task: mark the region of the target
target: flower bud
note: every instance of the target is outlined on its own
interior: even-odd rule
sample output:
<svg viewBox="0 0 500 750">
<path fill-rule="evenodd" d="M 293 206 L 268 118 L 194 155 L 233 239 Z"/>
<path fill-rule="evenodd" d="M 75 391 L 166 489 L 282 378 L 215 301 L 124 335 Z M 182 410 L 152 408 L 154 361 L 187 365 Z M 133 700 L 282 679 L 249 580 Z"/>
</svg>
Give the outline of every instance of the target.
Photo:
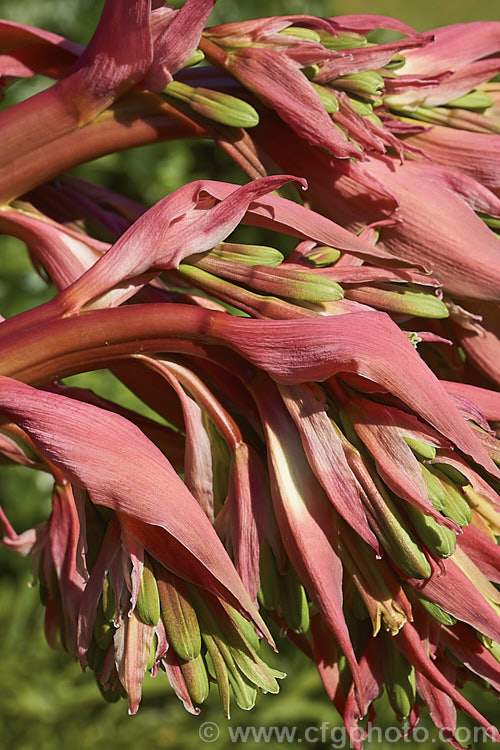
<svg viewBox="0 0 500 750">
<path fill-rule="evenodd" d="M 290 26 L 278 32 L 279 34 L 287 36 L 291 36 L 308 41 L 319 43 L 320 41 L 320 34 L 314 30 L 308 28 L 296 26 Z"/>
<path fill-rule="evenodd" d="M 214 639 L 209 633 L 204 631 L 202 634 L 204 644 L 207 650 L 206 659 L 207 664 L 217 683 L 218 690 L 222 708 L 225 717 L 230 719 L 230 687 L 227 667 L 223 657 Z"/>
<path fill-rule="evenodd" d="M 320 32 L 319 35 L 321 44 L 327 49 L 331 50 L 354 49 L 366 46 L 368 43 L 366 37 L 352 32 L 348 34 L 339 33 L 337 37 L 329 34 Z"/>
<path fill-rule="evenodd" d="M 422 441 L 417 440 L 408 436 L 404 436 L 404 440 L 414 453 L 419 458 L 430 460 L 434 459 L 436 455 L 436 448 L 429 444 Z"/>
<path fill-rule="evenodd" d="M 284 616 L 290 629 L 297 633 L 305 633 L 309 629 L 310 619 L 309 607 L 305 590 L 294 571 L 291 571 L 281 578 L 281 605 Z"/>
<path fill-rule="evenodd" d="M 308 66 L 301 68 L 301 71 L 305 76 L 308 80 L 312 81 L 320 71 L 320 66 L 316 64 L 313 64 Z"/>
<path fill-rule="evenodd" d="M 474 132 L 500 134 L 500 119 L 497 115 L 489 117 L 472 110 L 443 106 L 439 107 L 419 106 L 406 105 L 399 102 L 397 96 L 386 96 L 383 101 L 393 111 L 404 116 L 432 124 L 441 125 Z"/>
<path fill-rule="evenodd" d="M 156 634 L 154 635 L 151 641 L 150 648 L 149 657 L 146 666 L 146 671 L 150 671 L 154 666 L 156 662 L 157 640 Z"/>
<path fill-rule="evenodd" d="M 392 499 L 377 475 L 371 475 L 377 490 L 371 489 L 369 499 L 373 508 L 369 516 L 370 524 L 376 536 L 394 563 L 411 578 L 426 579 L 430 577 L 432 570 L 427 558 Z"/>
<path fill-rule="evenodd" d="M 418 508 L 408 503 L 406 509 L 406 513 L 421 540 L 430 551 L 439 557 L 444 558 L 450 557 L 454 553 L 456 545 L 456 537 L 452 530 L 446 528 L 440 524 L 432 517 L 424 513 Z"/>
<path fill-rule="evenodd" d="M 248 103 L 225 93 L 203 88 L 194 88 L 178 81 L 172 81 L 166 87 L 163 93 L 187 104 L 195 111 L 207 118 L 228 126 L 248 128 L 258 124 L 259 118 L 255 109 Z"/>
<path fill-rule="evenodd" d="M 394 645 L 390 642 L 386 642 L 383 654 L 383 665 L 384 683 L 389 701 L 398 718 L 402 719 L 409 716 L 414 706 L 416 697 L 415 669 Z"/>
<path fill-rule="evenodd" d="M 494 536 L 500 535 L 500 512 L 495 508 L 487 497 L 479 493 L 470 485 L 465 485 L 462 490 L 470 507 L 474 509 L 479 515 L 490 529 Z"/>
<path fill-rule="evenodd" d="M 305 259 L 317 267 L 326 267 L 332 265 L 340 258 L 342 253 L 336 248 L 325 246 L 317 246 L 305 256 Z"/>
<path fill-rule="evenodd" d="M 188 68 L 196 65 L 205 59 L 205 55 L 201 49 L 196 49 L 194 53 L 184 65 L 183 68 Z"/>
<path fill-rule="evenodd" d="M 472 518 L 471 510 L 465 498 L 456 487 L 454 482 L 446 475 L 432 465 L 429 468 L 432 474 L 437 477 L 445 494 L 445 500 L 444 507 L 440 510 L 444 515 L 454 521 L 461 526 L 468 526 Z"/>
<path fill-rule="evenodd" d="M 492 216 L 479 212 L 477 214 L 483 221 L 487 226 L 497 233 L 500 233 L 500 218 Z"/>
<path fill-rule="evenodd" d="M 178 660 L 186 686 L 191 697 L 195 703 L 200 704 L 204 702 L 208 696 L 209 692 L 209 682 L 206 665 L 203 657 L 200 653 L 198 656 L 189 660 Z"/>
<path fill-rule="evenodd" d="M 96 612 L 96 618 L 94 622 L 93 635 L 96 642 L 99 647 L 105 650 L 109 648 L 115 631 L 113 624 L 109 621 L 105 615 L 102 602 L 102 596 Z"/>
<path fill-rule="evenodd" d="M 241 284 L 251 289 L 264 294 L 280 297 L 299 304 L 303 302 L 314 304 L 335 301 L 343 298 L 343 291 L 341 286 L 336 282 L 322 275 L 300 268 L 284 265 L 270 269 L 266 266 L 248 266 L 243 264 L 217 260 L 206 256 L 196 260 L 191 259 L 192 265 L 180 264 L 179 271 L 184 275 L 199 280 L 204 278 L 200 270 L 237 284 Z"/>
<path fill-rule="evenodd" d="M 373 114 L 373 106 L 371 102 L 369 102 L 351 97 L 349 97 L 349 101 L 352 107 L 359 116 L 368 117 Z"/>
<path fill-rule="evenodd" d="M 404 55 L 400 53 L 396 53 L 393 57 L 390 62 L 385 65 L 383 71 L 393 71 L 397 70 L 405 65 L 406 61 Z"/>
<path fill-rule="evenodd" d="M 456 618 L 446 612 L 438 605 L 422 596 L 417 594 L 419 602 L 432 617 L 442 624 L 449 626 L 453 626 L 456 622 Z"/>
<path fill-rule="evenodd" d="M 360 95 L 378 96 L 384 88 L 384 79 L 380 74 L 374 71 L 363 71 L 363 72 L 342 76 L 331 83 L 341 89 Z"/>
<path fill-rule="evenodd" d="M 311 82 L 311 84 L 316 92 L 319 96 L 327 113 L 331 114 L 339 110 L 339 104 L 338 100 L 331 89 L 328 89 L 327 87 Z"/>
<path fill-rule="evenodd" d="M 188 586 L 200 621 L 201 634 L 214 668 L 222 704 L 227 716 L 229 712 L 229 699 L 228 686 L 230 685 L 237 703 L 241 708 L 248 709 L 254 706 L 257 688 L 267 692 L 277 693 L 280 689 L 276 679 L 285 675 L 267 666 L 252 647 L 250 642 L 253 636 L 247 639 L 242 632 L 238 624 L 239 620 L 232 617 L 233 609 L 225 605 L 217 598 L 201 592 L 193 586 Z"/>
<path fill-rule="evenodd" d="M 270 611 L 276 610 L 280 600 L 280 576 L 277 570 L 274 556 L 266 540 L 264 541 L 261 552 L 260 565 L 260 587 L 258 593 L 258 598 L 261 606 Z"/>
<path fill-rule="evenodd" d="M 455 467 L 447 463 L 441 463 L 438 461 L 433 462 L 433 466 L 448 477 L 455 485 L 464 486 L 470 483 L 466 476 Z"/>
<path fill-rule="evenodd" d="M 447 107 L 475 110 L 483 110 L 493 106 L 494 101 L 485 91 L 477 90 L 477 89 L 446 103 Z"/>
<path fill-rule="evenodd" d="M 191 603 L 188 592 L 183 582 L 163 568 L 156 566 L 157 576 L 157 582 L 162 620 L 165 626 L 168 641 L 180 658 L 187 661 L 196 658 L 201 652 L 201 635 L 197 615 Z"/>
<path fill-rule="evenodd" d="M 136 609 L 137 615 L 144 624 L 153 626 L 157 626 L 160 616 L 160 603 L 158 589 L 156 581 L 151 564 L 147 558 L 145 558 L 140 587 L 137 600 Z"/>
<path fill-rule="evenodd" d="M 345 286 L 345 297 L 361 303 L 390 312 L 433 319 L 443 319 L 449 317 L 449 312 L 444 302 L 436 297 L 433 293 L 416 291 L 403 286 L 391 283 L 381 283 L 376 285 L 358 285 L 350 287 Z"/>
<path fill-rule="evenodd" d="M 116 618 L 117 614 L 115 592 L 108 578 L 106 578 L 103 585 L 101 600 L 104 617 L 109 622 L 113 622 Z"/>
<path fill-rule="evenodd" d="M 446 502 L 446 494 L 444 489 L 437 476 L 433 473 L 424 465 L 420 464 L 421 469 L 427 488 L 429 494 L 429 498 L 432 504 L 435 509 L 441 511 L 444 509 Z"/>
<path fill-rule="evenodd" d="M 205 257 L 216 258 L 222 260 L 241 263 L 247 265 L 260 265 L 274 267 L 278 266 L 283 262 L 284 258 L 283 254 L 275 248 L 265 246 L 230 243 L 222 243 L 206 254 Z"/>
</svg>

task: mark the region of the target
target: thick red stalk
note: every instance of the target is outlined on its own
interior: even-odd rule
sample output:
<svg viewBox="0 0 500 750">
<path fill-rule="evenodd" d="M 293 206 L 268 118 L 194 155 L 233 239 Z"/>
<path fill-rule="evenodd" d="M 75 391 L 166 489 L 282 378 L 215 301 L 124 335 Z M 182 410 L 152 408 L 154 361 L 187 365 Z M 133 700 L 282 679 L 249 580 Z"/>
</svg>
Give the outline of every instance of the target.
<svg viewBox="0 0 500 750">
<path fill-rule="evenodd" d="M 216 313 L 188 305 L 147 304 L 91 311 L 67 318 L 51 318 L 40 323 L 35 322 L 2 337 L 2 325 L 0 329 L 1 352 L 0 357 L 0 373 L 34 385 L 39 385 L 76 373 L 109 366 L 114 361 L 135 354 L 143 354 L 149 352 L 182 352 L 211 359 L 211 352 L 219 358 L 221 350 L 228 369 L 242 371 L 243 361 L 226 348 L 222 349 L 213 328 L 219 328 L 227 317 L 225 313 Z M 251 366 L 245 365 L 248 375 L 252 370 Z"/>
<path fill-rule="evenodd" d="M 107 154 L 155 142 L 180 138 L 206 136 L 206 131 L 156 95 L 145 92 L 132 91 L 127 93 L 91 123 L 81 128 L 78 124 L 78 113 L 60 99 L 51 88 L 5 111 L 0 116 L 0 127 L 2 134 L 2 142 L 0 150 L 0 203 L 6 203 L 41 184 L 78 165 Z"/>
</svg>

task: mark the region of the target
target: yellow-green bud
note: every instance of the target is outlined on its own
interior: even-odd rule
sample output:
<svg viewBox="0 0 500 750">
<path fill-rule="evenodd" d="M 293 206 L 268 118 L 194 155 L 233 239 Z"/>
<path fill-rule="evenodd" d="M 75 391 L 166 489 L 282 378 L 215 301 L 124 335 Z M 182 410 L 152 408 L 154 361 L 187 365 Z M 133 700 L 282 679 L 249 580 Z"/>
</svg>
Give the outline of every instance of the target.
<svg viewBox="0 0 500 750">
<path fill-rule="evenodd" d="M 363 72 L 347 75 L 335 80 L 335 85 L 355 93 L 367 95 L 376 96 L 384 89 L 384 79 L 380 74 L 374 71 L 363 71 Z"/>
<path fill-rule="evenodd" d="M 454 482 L 445 475 L 432 466 L 431 471 L 438 477 L 445 492 L 445 504 L 442 510 L 444 515 L 463 527 L 469 525 L 472 519 L 472 515 L 470 507 L 465 498 L 456 487 Z"/>
<path fill-rule="evenodd" d="M 350 419 L 344 409 L 339 409 L 339 415 L 340 423 L 343 431 L 345 435 L 351 444 L 359 450 L 362 451 L 363 449 L 363 444 L 354 429 Z"/>
<path fill-rule="evenodd" d="M 140 587 L 137 600 L 136 609 L 137 616 L 146 624 L 154 627 L 157 625 L 160 617 L 160 602 L 156 580 L 149 560 L 145 557 Z"/>
<path fill-rule="evenodd" d="M 251 266 L 256 265 L 260 265 L 272 267 L 277 267 L 283 262 L 284 258 L 283 254 L 276 249 L 268 246 L 250 245 L 231 243 L 222 243 L 206 254 L 207 256 L 217 258 L 222 260 L 236 262 Z"/>
<path fill-rule="evenodd" d="M 455 485 L 464 486 L 470 483 L 466 476 L 455 467 L 451 465 L 446 463 L 434 462 L 433 466 L 448 477 Z"/>
<path fill-rule="evenodd" d="M 439 622 L 445 625 L 450 626 L 455 624 L 457 620 L 451 615 L 444 611 L 440 606 L 433 602 L 419 595 L 418 594 L 418 599 L 426 611 L 435 619 Z"/>
<path fill-rule="evenodd" d="M 179 660 L 181 671 L 189 693 L 192 699 L 195 703 L 200 704 L 204 702 L 208 696 L 209 692 L 209 682 L 206 665 L 203 657 L 200 653 L 196 658 L 189 660 Z"/>
<path fill-rule="evenodd" d="M 335 248 L 327 246 L 317 246 L 305 256 L 305 259 L 317 267 L 326 267 L 334 264 L 341 256 L 341 251 Z"/>
<path fill-rule="evenodd" d="M 205 55 L 201 49 L 196 49 L 190 59 L 184 64 L 183 68 L 192 67 L 200 62 L 205 59 Z"/>
<path fill-rule="evenodd" d="M 327 113 L 331 114 L 339 110 L 339 105 L 338 100 L 332 90 L 322 85 L 311 82 L 311 84 L 316 92 L 320 98 Z"/>
<path fill-rule="evenodd" d="M 272 552 L 267 542 L 264 541 L 261 552 L 260 565 L 260 587 L 258 593 L 258 599 L 261 605 L 266 609 L 272 611 L 276 609 L 279 603 L 280 597 L 280 576 L 277 570 L 276 563 Z"/>
<path fill-rule="evenodd" d="M 291 571 L 281 578 L 281 605 L 285 619 L 290 629 L 297 633 L 305 633 L 309 629 L 310 621 L 310 617 L 309 606 L 305 590 L 294 571 Z"/>
<path fill-rule="evenodd" d="M 296 26 L 290 26 L 286 28 L 277 33 L 288 36 L 292 36 L 309 41 L 319 43 L 320 41 L 320 34 L 313 30 L 308 28 Z"/>
<path fill-rule="evenodd" d="M 108 703 L 116 703 L 122 697 L 119 689 L 114 689 L 109 686 L 107 690 L 101 683 L 101 675 L 98 673 L 94 673 L 95 680 L 99 690 L 104 700 Z"/>
<path fill-rule="evenodd" d="M 493 230 L 498 233 L 500 230 L 500 218 L 494 217 L 477 211 L 477 215 L 482 219 L 485 224 Z"/>
<path fill-rule="evenodd" d="M 404 718 L 408 717 L 414 707 L 416 695 L 415 672 L 414 666 L 410 664 L 397 648 L 392 646 L 384 652 L 383 666 L 384 676 L 384 681 L 389 701 L 398 718 Z"/>
<path fill-rule="evenodd" d="M 430 577 L 432 570 L 428 560 L 398 509 L 378 476 L 372 472 L 372 478 L 376 486 L 383 505 L 378 501 L 374 512 L 371 516 L 371 525 L 377 537 L 396 565 L 411 578 L 426 579 Z"/>
<path fill-rule="evenodd" d="M 345 34 L 340 33 L 337 37 L 329 34 L 320 32 L 319 34 L 321 43 L 325 49 L 335 50 L 348 49 L 354 49 L 366 46 L 368 43 L 366 37 L 355 33 Z"/>
<path fill-rule="evenodd" d="M 166 87 L 163 93 L 187 104 L 195 111 L 207 118 L 228 126 L 246 128 L 255 127 L 259 121 L 258 113 L 251 105 L 240 99 L 224 93 L 203 88 L 194 88 L 178 81 L 172 81 Z"/>
<path fill-rule="evenodd" d="M 462 96 L 448 102 L 447 102 L 445 106 L 449 107 L 473 110 L 484 110 L 494 105 L 494 101 L 486 92 L 476 89 Z"/>
<path fill-rule="evenodd" d="M 500 644 L 489 637 L 479 632 L 476 632 L 476 636 L 480 641 L 490 652 L 494 656 L 496 660 L 500 662 Z"/>
<path fill-rule="evenodd" d="M 212 667 L 212 673 L 217 683 L 221 704 L 224 716 L 228 719 L 230 718 L 230 696 L 228 670 L 224 659 L 213 637 L 207 632 L 202 632 L 202 638 L 207 650 L 206 659 L 208 667 Z"/>
<path fill-rule="evenodd" d="M 228 668 L 228 674 L 229 682 L 237 704 L 242 710 L 251 710 L 255 705 L 257 693 L 256 687 L 241 674 L 235 664 L 233 669 Z"/>
<path fill-rule="evenodd" d="M 116 619 L 117 614 L 114 590 L 108 578 L 106 578 L 103 585 L 102 598 L 102 606 L 104 615 L 107 621 L 112 622 Z"/>
<path fill-rule="evenodd" d="M 420 509 L 408 503 L 405 510 L 411 522 L 420 538 L 428 549 L 439 557 L 444 558 L 450 557 L 455 550 L 456 544 L 456 537 L 453 531 L 441 525 L 432 517 L 423 513 Z"/>
<path fill-rule="evenodd" d="M 428 443 L 412 438 L 408 436 L 404 436 L 404 440 L 411 449 L 419 458 L 431 460 L 435 458 L 436 454 L 436 448 Z"/>
<path fill-rule="evenodd" d="M 394 71 L 404 66 L 406 61 L 404 56 L 400 53 L 396 53 L 388 64 L 386 64 L 383 70 L 386 71 Z"/>
<path fill-rule="evenodd" d="M 226 605 L 231 618 L 246 641 L 253 650 L 258 651 L 260 647 L 260 641 L 255 629 L 255 626 L 241 615 L 238 611 L 229 605 Z"/>
<path fill-rule="evenodd" d="M 107 650 L 102 649 L 96 642 L 94 638 L 92 638 L 89 644 L 86 654 L 86 658 L 89 668 L 95 672 L 100 672 L 104 665 L 106 658 L 107 654 Z"/>
<path fill-rule="evenodd" d="M 303 68 L 301 68 L 301 72 L 304 74 L 307 79 L 312 81 L 318 73 L 320 69 L 320 65 L 312 64 L 314 65 L 307 66 Z"/>
<path fill-rule="evenodd" d="M 157 566 L 157 582 L 162 620 L 165 626 L 168 641 L 180 658 L 188 661 L 197 657 L 201 650 L 201 635 L 197 616 L 189 597 L 188 591 L 181 580 L 173 576 L 167 571 Z"/>
<path fill-rule="evenodd" d="M 369 116 L 373 114 L 373 105 L 369 102 L 364 101 L 351 97 L 349 97 L 350 104 L 358 115 L 365 117 Z"/>
<path fill-rule="evenodd" d="M 443 319 L 449 317 L 449 312 L 444 302 L 436 297 L 433 293 L 417 291 L 394 283 L 380 283 L 376 285 L 358 285 L 345 288 L 345 296 L 350 299 L 392 312 L 434 319 Z"/>
<path fill-rule="evenodd" d="M 104 613 L 102 599 L 102 597 L 97 608 L 96 617 L 94 622 L 93 635 L 96 642 L 99 647 L 105 650 L 109 648 L 115 631 L 113 624 L 107 618 Z"/>
<path fill-rule="evenodd" d="M 150 646 L 150 650 L 148 660 L 146 666 L 146 671 L 150 671 L 154 666 L 156 660 L 157 640 L 156 635 L 153 635 Z"/>
<path fill-rule="evenodd" d="M 446 502 L 446 494 L 442 485 L 437 476 L 433 473 L 424 465 L 420 464 L 421 471 L 425 481 L 429 495 L 430 500 L 435 509 L 441 511 L 444 509 Z"/>
</svg>

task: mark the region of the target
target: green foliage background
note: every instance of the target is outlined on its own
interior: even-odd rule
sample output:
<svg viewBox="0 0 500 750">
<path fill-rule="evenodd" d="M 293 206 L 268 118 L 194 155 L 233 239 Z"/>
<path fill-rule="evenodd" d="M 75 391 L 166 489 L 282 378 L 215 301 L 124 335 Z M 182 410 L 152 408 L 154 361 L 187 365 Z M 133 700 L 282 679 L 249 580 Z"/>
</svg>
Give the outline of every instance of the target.
<svg viewBox="0 0 500 750">
<path fill-rule="evenodd" d="M 173 694 L 164 675 L 146 679 L 142 706 L 137 717 L 128 718 L 124 702 L 109 706 L 102 701 L 91 674 L 84 674 L 64 655 L 49 650 L 42 635 L 43 613 L 36 590 L 29 587 L 31 578 L 28 560 L 19 559 L 0 547 L 0 750 L 92 750 L 181 748 L 199 745 L 198 729 L 203 721 L 216 721 L 220 727 L 220 737 L 211 746 L 223 749 L 232 745 L 225 720 L 221 718 L 215 691 L 210 697 L 199 718 L 188 715 Z M 207 141 L 161 144 L 105 157 L 74 171 L 88 179 L 112 187 L 148 205 L 191 179 L 216 175 L 218 179 L 244 181 L 236 168 Z M 303 0 L 218 0 L 211 19 L 213 24 L 264 16 L 307 12 L 327 16 L 355 13 L 374 13 L 395 16 L 421 30 L 451 23 L 476 20 L 500 20 L 500 8 L 490 0 L 423 0 L 309 0 L 306 9 Z M 279 666 L 289 674 L 278 696 L 261 696 L 256 708 L 250 714 L 234 708 L 230 726 L 297 726 L 302 730 L 328 721 L 331 729 L 341 722 L 324 694 L 314 669 L 302 655 L 295 652 L 275 634 L 281 651 Z M 0 17 L 49 29 L 84 44 L 90 37 L 103 5 L 102 0 L 22 0 L 0 0 Z M 0 312 L 5 318 L 44 301 L 50 294 L 32 270 L 22 243 L 0 236 Z M 50 508 L 50 487 L 46 478 L 23 469 L 11 468 L 0 470 L 0 499 L 18 532 L 45 520 Z M 469 691 L 469 695 L 494 724 L 498 724 L 500 709 L 490 696 Z M 102 374 L 78 377 L 103 395 L 117 395 L 116 387 Z M 429 742 L 400 741 L 401 746 L 440 749 L 449 746 L 440 742 L 427 716 L 422 724 L 430 730 Z M 14 85 L 3 106 L 34 92 L 42 83 L 27 82 Z M 378 723 L 383 727 L 394 722 L 383 698 L 378 703 Z M 397 744 L 391 734 L 386 741 L 367 743 L 366 748 L 390 749 Z M 315 741 L 315 748 L 339 746 Z M 273 748 L 285 745 L 272 741 L 266 745 Z M 249 750 L 258 744 L 250 740 L 246 744 Z M 472 726 L 463 718 L 462 726 Z"/>
</svg>

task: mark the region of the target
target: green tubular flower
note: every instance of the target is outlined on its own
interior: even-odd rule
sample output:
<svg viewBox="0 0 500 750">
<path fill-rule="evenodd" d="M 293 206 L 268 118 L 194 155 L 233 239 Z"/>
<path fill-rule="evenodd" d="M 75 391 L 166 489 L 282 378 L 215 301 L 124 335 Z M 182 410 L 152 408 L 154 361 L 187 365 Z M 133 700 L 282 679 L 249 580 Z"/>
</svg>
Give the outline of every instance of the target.
<svg viewBox="0 0 500 750">
<path fill-rule="evenodd" d="M 230 703 L 228 689 L 229 685 L 237 703 L 241 708 L 248 709 L 253 707 L 258 690 L 276 693 L 280 690 L 276 679 L 285 677 L 283 673 L 268 667 L 258 655 L 254 647 L 257 643 L 255 632 L 250 632 L 251 625 L 247 622 L 244 626 L 236 613 L 210 597 L 203 596 L 190 586 L 190 591 L 200 622 L 201 636 L 211 660 L 224 712 L 229 717 Z"/>
<path fill-rule="evenodd" d="M 168 641 L 181 659 L 187 661 L 195 659 L 200 655 L 201 647 L 201 638 L 199 625 L 196 613 L 190 601 L 186 585 L 178 578 L 170 574 L 165 568 L 156 568 L 157 584 L 159 595 L 159 603 L 161 610 L 161 615 Z"/>
<path fill-rule="evenodd" d="M 399 720 L 409 717 L 414 707 L 416 695 L 415 667 L 407 661 L 398 649 L 385 637 L 382 641 L 384 645 L 382 663 L 383 663 L 384 685 L 390 704 Z"/>
</svg>

